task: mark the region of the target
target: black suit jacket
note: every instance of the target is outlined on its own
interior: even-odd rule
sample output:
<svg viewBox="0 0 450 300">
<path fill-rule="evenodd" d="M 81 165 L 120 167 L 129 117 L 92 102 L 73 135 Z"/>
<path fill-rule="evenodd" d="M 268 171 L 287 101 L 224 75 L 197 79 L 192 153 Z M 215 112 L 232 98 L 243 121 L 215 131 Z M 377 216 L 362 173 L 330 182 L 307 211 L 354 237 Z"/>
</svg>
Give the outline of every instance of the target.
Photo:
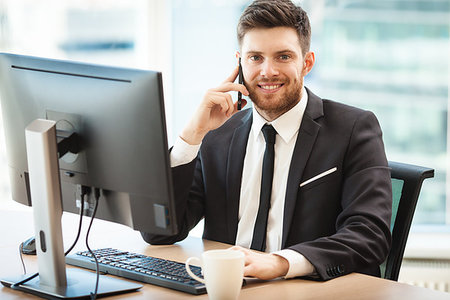
<svg viewBox="0 0 450 300">
<path fill-rule="evenodd" d="M 391 216 L 392 199 L 390 173 L 385 154 L 381 130 L 376 117 L 370 112 L 328 100 L 323 100 L 307 90 L 309 99 L 299 131 L 290 167 L 287 185 L 283 223 L 282 249 L 292 249 L 304 255 L 314 266 L 321 279 L 325 280 L 352 272 L 359 272 L 379 276 L 379 266 L 386 258 L 391 240 L 389 225 Z M 203 218 L 205 219 L 204 238 L 231 244 L 235 243 L 237 231 L 240 189 L 243 165 L 247 142 L 252 122 L 252 110 L 248 109 L 236 114 L 221 127 L 207 134 L 203 141 L 198 157 L 192 163 L 172 168 L 179 234 L 170 237 L 142 233 L 145 240 L 151 244 L 173 243 L 184 239 L 192 228 Z M 336 171 L 304 186 L 298 186 L 303 182 L 336 166 Z"/>
</svg>

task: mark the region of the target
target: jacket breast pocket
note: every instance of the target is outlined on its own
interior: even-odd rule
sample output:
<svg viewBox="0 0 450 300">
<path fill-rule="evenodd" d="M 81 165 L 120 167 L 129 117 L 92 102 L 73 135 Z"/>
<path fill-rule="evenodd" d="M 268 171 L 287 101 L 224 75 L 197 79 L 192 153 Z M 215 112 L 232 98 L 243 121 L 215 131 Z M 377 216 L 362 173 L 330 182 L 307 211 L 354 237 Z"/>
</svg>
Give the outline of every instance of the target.
<svg viewBox="0 0 450 300">
<path fill-rule="evenodd" d="M 319 174 L 306 180 L 299 184 L 299 191 L 305 191 L 320 186 L 325 189 L 327 188 L 326 184 L 335 184 L 334 182 L 338 180 L 339 180 L 339 172 L 337 172 L 337 168 L 333 168 L 329 170 Z"/>
</svg>

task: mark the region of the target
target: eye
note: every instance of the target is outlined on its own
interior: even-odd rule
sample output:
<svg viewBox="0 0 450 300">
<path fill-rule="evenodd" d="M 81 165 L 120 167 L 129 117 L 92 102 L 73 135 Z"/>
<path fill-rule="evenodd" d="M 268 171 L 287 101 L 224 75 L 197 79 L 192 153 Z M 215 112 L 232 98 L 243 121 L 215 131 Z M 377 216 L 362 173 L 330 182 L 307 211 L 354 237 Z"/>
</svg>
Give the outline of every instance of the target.
<svg viewBox="0 0 450 300">
<path fill-rule="evenodd" d="M 259 61 L 261 60 L 261 57 L 258 55 L 252 55 L 251 57 L 250 55 L 250 60 L 252 61 L 256 61 L 254 62 Z"/>
<path fill-rule="evenodd" d="M 287 60 L 291 58 L 290 55 L 284 54 L 282 55 L 280 55 L 280 59 L 283 60 Z"/>
</svg>

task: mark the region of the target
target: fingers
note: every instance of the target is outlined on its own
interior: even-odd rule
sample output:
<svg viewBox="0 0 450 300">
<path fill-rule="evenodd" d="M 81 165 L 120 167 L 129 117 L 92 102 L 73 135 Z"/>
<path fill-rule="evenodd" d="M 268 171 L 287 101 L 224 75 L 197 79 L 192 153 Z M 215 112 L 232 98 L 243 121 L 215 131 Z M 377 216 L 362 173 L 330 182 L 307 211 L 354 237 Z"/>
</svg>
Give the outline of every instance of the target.
<svg viewBox="0 0 450 300">
<path fill-rule="evenodd" d="M 250 262 L 252 261 L 251 257 L 252 251 L 246 248 L 244 248 L 240 246 L 234 246 L 229 248 L 231 250 L 239 251 L 243 252 L 245 256 L 244 263 L 244 276 L 249 277 L 253 277 L 255 272 L 254 269 L 254 265 Z"/>
<path fill-rule="evenodd" d="M 254 264 L 246 264 L 244 267 L 244 276 L 247 277 L 258 277 L 255 275 L 257 275 L 255 271 L 255 267 Z"/>
<path fill-rule="evenodd" d="M 258 266 L 256 262 L 257 257 L 254 256 L 258 254 L 248 249 L 242 248 L 240 251 L 244 252 L 245 256 L 244 263 L 244 276 L 251 277 L 258 277 Z"/>
<path fill-rule="evenodd" d="M 209 104 L 209 108 L 211 109 L 216 105 L 220 105 L 221 109 L 221 112 L 227 115 L 228 117 L 232 115 L 238 111 L 237 106 L 237 100 L 234 104 L 233 101 L 232 97 L 229 93 L 218 91 L 216 90 L 218 89 L 210 89 L 205 96 L 208 100 Z M 245 107 L 247 103 L 247 99 L 242 99 L 241 102 L 241 109 Z"/>
<path fill-rule="evenodd" d="M 251 265 L 251 264 L 253 260 L 253 256 L 257 253 L 249 249 L 241 247 L 242 246 L 234 246 L 228 249 L 233 250 L 234 250 L 243 252 L 245 257 L 244 262 L 246 267 L 247 266 Z"/>
<path fill-rule="evenodd" d="M 243 247 L 235 245 L 236 246 L 233 246 L 227 249 L 232 250 L 238 250 L 245 249 Z"/>
<path fill-rule="evenodd" d="M 238 250 L 244 253 L 245 257 L 244 262 L 244 276 L 249 277 L 253 277 L 265 280 L 272 279 L 283 276 L 287 273 L 289 266 L 287 260 L 284 262 L 285 259 L 276 255 L 267 253 L 262 253 L 248 249 L 243 248 L 238 246 L 235 246 L 230 249 Z"/>
<path fill-rule="evenodd" d="M 225 82 L 223 83 L 217 87 L 212 89 L 211 90 L 219 92 L 226 92 L 235 91 L 240 92 L 244 95 L 248 97 L 249 93 L 245 85 L 231 82 Z"/>
<path fill-rule="evenodd" d="M 233 250 L 238 250 L 242 252 L 246 255 L 248 255 L 252 253 L 253 251 L 249 249 L 236 245 L 237 246 L 233 246 L 228 249 Z"/>
<path fill-rule="evenodd" d="M 226 114 L 227 116 L 231 116 L 233 113 L 235 109 L 232 99 L 231 95 L 230 95 L 226 93 L 222 93 L 218 92 L 210 91 L 209 96 L 212 106 L 216 105 L 220 105 L 222 113 Z"/>
<path fill-rule="evenodd" d="M 241 92 L 244 96 L 248 96 L 249 92 L 246 87 L 242 84 L 234 83 L 239 71 L 239 67 L 236 67 L 231 74 L 222 84 L 215 88 L 210 89 L 207 94 L 209 99 L 210 103 L 221 106 L 221 111 L 225 113 L 229 116 L 238 111 L 236 102 L 233 105 L 233 101 L 231 97 L 228 93 L 233 91 L 237 92 Z M 241 108 L 246 105 L 247 101 L 243 99 Z"/>
<path fill-rule="evenodd" d="M 207 95 L 206 95 L 209 100 L 210 104 L 216 105 L 220 105 L 222 109 L 220 110 L 228 116 L 230 116 L 235 113 L 239 111 L 237 107 L 238 105 L 237 101 L 233 103 L 233 101 L 232 96 L 228 93 L 220 91 L 217 91 L 217 89 L 212 89 L 208 91 Z M 245 107 L 248 102 L 246 99 L 242 98 L 241 101 L 241 109 Z M 210 108 L 212 108 L 211 105 Z"/>
<path fill-rule="evenodd" d="M 249 94 L 248 90 L 246 89 L 245 85 L 237 83 L 234 83 L 238 75 L 239 71 L 239 66 L 237 66 L 230 75 L 230 76 L 226 78 L 224 82 L 216 88 L 213 89 L 214 91 L 223 92 L 237 91 L 242 93 L 243 95 L 248 96 Z"/>
</svg>

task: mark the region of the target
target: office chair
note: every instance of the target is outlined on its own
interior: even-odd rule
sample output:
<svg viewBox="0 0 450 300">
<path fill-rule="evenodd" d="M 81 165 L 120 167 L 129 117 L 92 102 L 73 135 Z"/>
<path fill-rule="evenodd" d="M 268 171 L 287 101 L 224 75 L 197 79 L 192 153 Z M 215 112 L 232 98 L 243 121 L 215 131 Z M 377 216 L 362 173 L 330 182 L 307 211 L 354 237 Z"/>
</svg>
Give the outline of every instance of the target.
<svg viewBox="0 0 450 300">
<path fill-rule="evenodd" d="M 381 277 L 387 279 L 397 281 L 411 224 L 415 210 L 422 183 L 425 179 L 434 177 L 434 169 L 390 161 L 389 166 L 391 169 L 392 191 L 393 196 L 391 226 L 390 227 L 392 235 L 392 243 L 390 251 L 386 260 L 380 267 L 381 273 Z"/>
</svg>

